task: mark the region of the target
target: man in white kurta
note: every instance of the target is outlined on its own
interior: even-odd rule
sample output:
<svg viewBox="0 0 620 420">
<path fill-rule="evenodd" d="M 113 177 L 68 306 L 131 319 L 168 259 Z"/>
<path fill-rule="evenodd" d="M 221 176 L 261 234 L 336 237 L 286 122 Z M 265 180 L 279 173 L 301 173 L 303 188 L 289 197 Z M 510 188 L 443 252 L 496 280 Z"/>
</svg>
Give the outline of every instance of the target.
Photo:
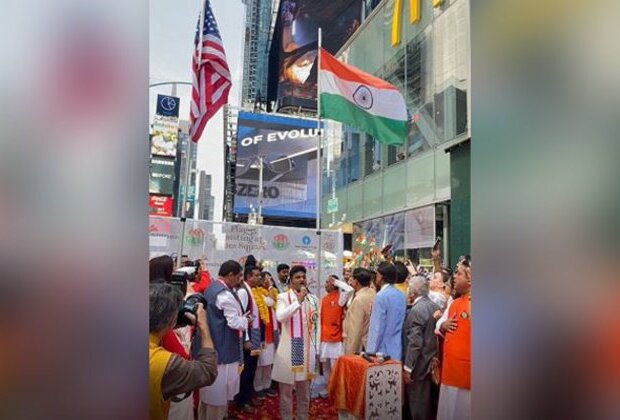
<svg viewBox="0 0 620 420">
<path fill-rule="evenodd" d="M 306 286 L 306 269 L 302 266 L 293 266 L 290 271 L 290 290 L 278 295 L 276 314 L 277 319 L 281 324 L 281 333 L 280 342 L 275 355 L 272 379 L 279 383 L 281 419 L 292 419 L 292 391 L 294 386 L 297 399 L 297 419 L 308 419 L 310 396 L 310 383 L 317 374 L 317 357 L 320 333 L 319 316 L 319 302 L 317 297 L 308 293 Z"/>
</svg>

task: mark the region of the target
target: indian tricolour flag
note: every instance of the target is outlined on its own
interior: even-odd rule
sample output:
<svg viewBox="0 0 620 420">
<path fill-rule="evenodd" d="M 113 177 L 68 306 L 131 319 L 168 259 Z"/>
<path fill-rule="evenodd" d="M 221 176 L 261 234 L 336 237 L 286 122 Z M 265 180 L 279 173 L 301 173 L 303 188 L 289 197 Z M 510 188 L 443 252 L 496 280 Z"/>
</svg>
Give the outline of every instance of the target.
<svg viewBox="0 0 620 420">
<path fill-rule="evenodd" d="M 401 145 L 408 135 L 408 119 L 406 105 L 403 97 L 396 87 L 385 81 L 351 66 L 346 65 L 321 48 L 319 52 L 320 56 L 319 86 L 320 90 L 320 116 L 347 124 L 371 135 L 378 141 L 390 145 Z"/>
</svg>

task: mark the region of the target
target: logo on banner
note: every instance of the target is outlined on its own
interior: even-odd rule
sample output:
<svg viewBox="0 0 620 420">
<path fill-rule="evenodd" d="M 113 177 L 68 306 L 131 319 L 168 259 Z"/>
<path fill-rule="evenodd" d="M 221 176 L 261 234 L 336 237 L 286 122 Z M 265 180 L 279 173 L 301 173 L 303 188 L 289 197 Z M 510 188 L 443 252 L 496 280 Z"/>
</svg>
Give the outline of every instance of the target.
<svg viewBox="0 0 620 420">
<path fill-rule="evenodd" d="M 287 249 L 289 245 L 289 241 L 287 236 L 283 234 L 279 234 L 274 236 L 272 243 L 273 247 L 278 250 L 283 250 Z"/>
<path fill-rule="evenodd" d="M 311 244 L 311 238 L 309 236 L 305 235 L 302 239 L 302 243 L 307 246 Z"/>
<path fill-rule="evenodd" d="M 172 111 L 176 108 L 176 101 L 174 98 L 170 97 L 163 97 L 160 102 L 161 104 L 162 109 L 169 112 Z"/>
<path fill-rule="evenodd" d="M 204 241 L 205 236 L 205 232 L 202 229 L 198 228 L 194 228 L 196 229 L 191 229 L 188 233 L 187 240 L 186 238 L 187 243 L 191 244 L 192 245 L 201 245 Z"/>
</svg>

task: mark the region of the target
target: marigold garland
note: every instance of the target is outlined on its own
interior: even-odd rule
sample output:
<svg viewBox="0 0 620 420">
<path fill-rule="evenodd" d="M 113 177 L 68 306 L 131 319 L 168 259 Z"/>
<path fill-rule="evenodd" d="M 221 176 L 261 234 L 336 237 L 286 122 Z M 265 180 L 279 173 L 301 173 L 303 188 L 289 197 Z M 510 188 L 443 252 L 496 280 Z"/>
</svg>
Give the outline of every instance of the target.
<svg viewBox="0 0 620 420">
<path fill-rule="evenodd" d="M 269 309 L 266 304 L 264 300 L 265 297 L 268 296 L 268 291 L 262 287 L 253 287 L 251 289 L 254 300 L 256 302 L 258 309 L 260 318 L 266 326 L 269 322 Z"/>
</svg>

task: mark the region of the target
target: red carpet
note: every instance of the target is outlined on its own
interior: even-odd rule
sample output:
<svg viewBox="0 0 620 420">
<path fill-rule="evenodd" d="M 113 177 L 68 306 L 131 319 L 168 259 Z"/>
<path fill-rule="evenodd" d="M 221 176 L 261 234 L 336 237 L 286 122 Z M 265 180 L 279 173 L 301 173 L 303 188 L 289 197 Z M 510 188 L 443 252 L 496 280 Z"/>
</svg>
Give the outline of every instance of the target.
<svg viewBox="0 0 620 420">
<path fill-rule="evenodd" d="M 279 402 L 279 397 L 276 396 L 260 400 L 256 400 L 256 405 L 252 406 L 255 410 L 255 414 L 249 414 L 238 410 L 233 402 L 229 407 L 228 415 L 230 419 L 246 420 L 265 420 L 280 419 Z M 316 398 L 311 400 L 309 418 L 313 420 L 330 420 L 337 419 L 337 412 L 328 398 Z M 294 395 L 292 400 L 295 401 Z M 294 406 L 297 404 L 294 401 Z"/>
</svg>

